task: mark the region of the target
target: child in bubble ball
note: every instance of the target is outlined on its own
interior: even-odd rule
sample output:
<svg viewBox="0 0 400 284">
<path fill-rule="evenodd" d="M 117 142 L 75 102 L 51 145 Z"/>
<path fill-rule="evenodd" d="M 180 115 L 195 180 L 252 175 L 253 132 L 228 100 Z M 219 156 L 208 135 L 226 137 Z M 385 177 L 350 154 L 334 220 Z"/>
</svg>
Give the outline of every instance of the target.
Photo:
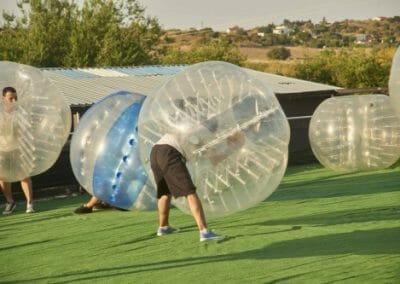
<svg viewBox="0 0 400 284">
<path fill-rule="evenodd" d="M 18 150 L 16 148 L 16 130 L 14 129 L 13 116 L 12 112 L 15 108 L 15 104 L 18 99 L 16 90 L 12 87 L 5 87 L 2 92 L 3 116 L 0 122 L 0 170 L 2 175 L 5 175 L 9 169 L 8 165 L 12 162 L 13 157 L 17 154 Z M 11 184 L 12 183 L 0 180 L 0 186 L 4 194 L 6 200 L 6 204 L 3 213 L 5 215 L 11 214 L 16 208 L 16 204 L 13 198 Z M 33 199 L 32 182 L 30 176 L 25 178 L 21 179 L 20 183 L 27 202 L 26 213 L 34 213 L 33 204 Z"/>
<path fill-rule="evenodd" d="M 190 174 L 186 166 L 185 161 L 184 153 L 179 143 L 174 135 L 167 133 L 153 146 L 150 155 L 150 159 L 151 167 L 157 186 L 158 209 L 159 215 L 159 227 L 157 232 L 157 236 L 161 236 L 176 233 L 180 230 L 170 226 L 169 221 L 169 217 L 170 205 L 172 196 L 175 198 L 186 197 L 191 213 L 195 220 L 200 233 L 200 242 L 212 240 L 222 240 L 226 236 L 217 234 L 208 229 L 206 220 L 202 204 L 196 192 L 196 188 L 192 181 Z M 244 136 L 241 132 L 237 132 L 226 139 L 227 145 L 233 149 L 237 149 L 244 145 Z M 214 165 L 227 157 L 217 153 L 209 155 L 210 160 Z"/>
</svg>

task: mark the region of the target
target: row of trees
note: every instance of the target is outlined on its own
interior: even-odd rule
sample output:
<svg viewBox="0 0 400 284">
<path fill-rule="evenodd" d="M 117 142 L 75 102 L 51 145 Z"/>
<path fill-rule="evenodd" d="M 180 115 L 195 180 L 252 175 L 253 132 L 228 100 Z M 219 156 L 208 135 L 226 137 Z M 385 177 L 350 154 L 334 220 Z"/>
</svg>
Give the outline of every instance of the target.
<svg viewBox="0 0 400 284">
<path fill-rule="evenodd" d="M 135 0 L 86 0 L 81 7 L 68 0 L 17 0 L 22 16 L 18 17 L 3 12 L 3 24 L 0 28 L 0 60 L 7 60 L 27 64 L 38 67 L 79 67 L 124 66 L 158 64 L 190 64 L 210 60 L 218 60 L 230 62 L 242 66 L 250 67 L 246 61 L 246 57 L 241 54 L 234 39 L 228 36 L 222 36 L 209 30 L 185 52 L 177 45 L 165 44 L 168 38 L 155 17 L 146 17 L 144 8 Z M 293 76 L 307 80 L 351 88 L 356 87 L 383 87 L 387 85 L 394 48 L 381 48 L 370 51 L 366 49 L 343 49 L 339 52 L 332 50 L 325 50 L 315 57 L 307 58 L 303 63 L 296 63 L 290 72 L 281 75 Z M 278 48 L 270 52 L 269 57 L 284 59 L 291 55 L 286 48 Z"/>
<path fill-rule="evenodd" d="M 86 0 L 81 8 L 70 0 L 18 0 L 18 6 L 21 11 L 22 17 L 17 17 L 3 12 L 4 25 L 0 28 L 0 59 L 14 61 L 39 67 L 82 67 L 155 64 L 162 63 L 170 64 L 179 63 L 192 63 L 211 59 L 228 61 L 237 64 L 242 64 L 244 60 L 237 48 L 228 42 L 220 39 L 214 39 L 210 42 L 205 43 L 185 53 L 176 48 L 163 46 L 159 43 L 164 33 L 157 18 L 146 16 L 144 8 L 135 0 Z"/>
<path fill-rule="evenodd" d="M 157 47 L 162 31 L 157 19 L 145 16 L 143 8 L 134 0 L 119 0 L 115 1 L 93 0 L 85 1 L 81 8 L 69 0 L 19 0 L 18 5 L 23 16 L 18 18 L 3 12 L 4 24 L 1 29 L 0 52 L 1 58 L 31 65 L 50 67 L 54 66 L 75 67 L 113 65 L 151 64 L 157 56 Z"/>
</svg>

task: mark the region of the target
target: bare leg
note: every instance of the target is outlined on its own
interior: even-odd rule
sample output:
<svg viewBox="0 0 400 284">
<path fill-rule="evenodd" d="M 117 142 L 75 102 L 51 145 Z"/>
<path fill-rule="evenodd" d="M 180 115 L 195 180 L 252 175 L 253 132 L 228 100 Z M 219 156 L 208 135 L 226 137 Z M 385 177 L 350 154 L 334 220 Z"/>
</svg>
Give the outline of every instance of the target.
<svg viewBox="0 0 400 284">
<path fill-rule="evenodd" d="M 11 183 L 10 182 L 0 181 L 0 185 L 4 194 L 6 201 L 10 204 L 14 202 L 13 198 L 12 193 Z"/>
<path fill-rule="evenodd" d="M 159 219 L 159 226 L 162 227 L 169 226 L 169 215 L 171 199 L 171 195 L 163 195 L 162 197 L 158 199 L 158 203 Z"/>
<path fill-rule="evenodd" d="M 88 203 L 85 204 L 85 207 L 89 208 L 93 208 L 95 206 L 100 204 L 101 202 L 102 201 L 98 199 L 94 196 L 92 196 Z"/>
<path fill-rule="evenodd" d="M 32 182 L 30 177 L 23 179 L 20 183 L 28 204 L 31 204 L 33 200 Z"/>
<path fill-rule="evenodd" d="M 195 193 L 191 193 L 193 194 L 190 194 L 186 197 L 192 214 L 200 231 L 207 229 L 207 225 L 203 208 L 200 200 L 197 194 Z"/>
</svg>

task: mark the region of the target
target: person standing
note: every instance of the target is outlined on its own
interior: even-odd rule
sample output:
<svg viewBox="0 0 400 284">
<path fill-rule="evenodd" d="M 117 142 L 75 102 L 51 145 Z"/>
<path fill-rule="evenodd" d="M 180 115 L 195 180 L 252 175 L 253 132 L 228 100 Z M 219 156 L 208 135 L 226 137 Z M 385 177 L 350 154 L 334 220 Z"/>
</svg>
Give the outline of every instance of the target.
<svg viewBox="0 0 400 284">
<path fill-rule="evenodd" d="M 13 112 L 15 109 L 15 104 L 18 100 L 17 91 L 12 87 L 5 87 L 2 92 L 2 102 L 4 109 L 4 117 L 0 122 L 0 174 L 5 177 L 10 169 L 9 165 L 13 162 L 13 158 L 18 152 L 17 148 L 18 144 L 16 143 L 17 135 L 13 119 Z M 5 215 L 10 214 L 16 209 L 16 204 L 13 198 L 11 182 L 0 180 L 0 185 L 6 200 L 5 210 L 1 213 Z M 32 182 L 30 177 L 27 177 L 20 180 L 21 186 L 27 202 L 26 209 L 26 213 L 34 213 L 33 202 L 33 197 Z"/>
<path fill-rule="evenodd" d="M 200 242 L 212 240 L 222 240 L 226 236 L 217 234 L 208 229 L 206 220 L 202 204 L 196 192 L 196 188 L 192 181 L 190 174 L 186 166 L 182 150 L 174 135 L 166 133 L 153 147 L 150 154 L 151 167 L 157 187 L 157 191 L 159 223 L 159 227 L 157 231 L 157 236 L 161 236 L 176 233 L 180 230 L 170 226 L 169 219 L 170 206 L 172 197 L 176 198 L 185 197 L 189 205 L 190 210 L 199 230 L 200 236 Z"/>
</svg>

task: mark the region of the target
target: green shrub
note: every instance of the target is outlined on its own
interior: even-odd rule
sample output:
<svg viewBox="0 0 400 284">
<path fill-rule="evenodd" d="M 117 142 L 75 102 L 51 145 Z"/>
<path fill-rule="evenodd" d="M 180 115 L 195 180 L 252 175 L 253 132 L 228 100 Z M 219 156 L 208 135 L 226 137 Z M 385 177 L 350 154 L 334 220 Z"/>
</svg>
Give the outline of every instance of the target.
<svg viewBox="0 0 400 284">
<path fill-rule="evenodd" d="M 284 47 L 275 47 L 277 48 L 272 48 L 267 54 L 268 58 L 272 59 L 281 60 L 285 60 L 291 56 L 291 54 L 290 50 Z"/>
<path fill-rule="evenodd" d="M 352 49 L 338 49 L 340 50 L 329 49 L 322 51 L 317 57 L 308 57 L 303 63 L 296 65 L 295 77 L 301 79 L 348 88 L 384 87 L 387 87 L 389 77 L 392 58 L 395 51 L 394 48 L 371 49 L 359 48 Z"/>
</svg>

